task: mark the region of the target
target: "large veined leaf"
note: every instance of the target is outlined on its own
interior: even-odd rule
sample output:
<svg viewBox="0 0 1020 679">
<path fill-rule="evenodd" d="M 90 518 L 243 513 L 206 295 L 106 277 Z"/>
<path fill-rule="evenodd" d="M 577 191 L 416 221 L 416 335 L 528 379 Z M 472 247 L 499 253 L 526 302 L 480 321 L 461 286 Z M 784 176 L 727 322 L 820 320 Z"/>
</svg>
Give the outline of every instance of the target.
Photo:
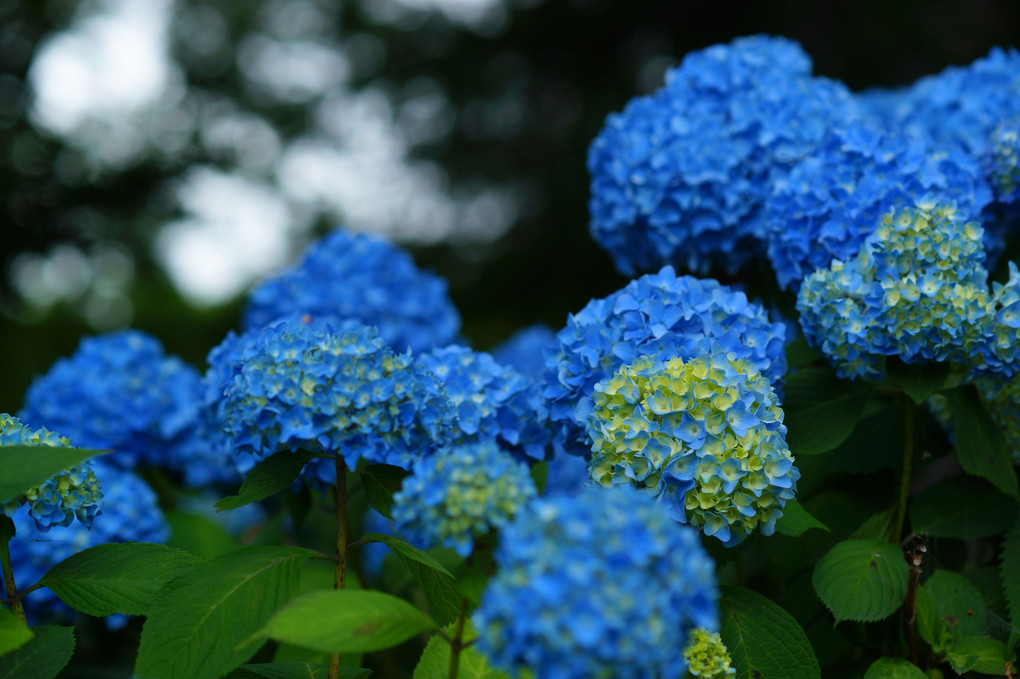
<svg viewBox="0 0 1020 679">
<path fill-rule="evenodd" d="M 228 674 L 225 679 L 328 679 L 328 665 L 303 662 L 288 662 L 281 663 L 246 664 Z M 340 667 L 337 679 L 367 679 L 371 674 L 371 670 L 360 668 Z"/>
<path fill-rule="evenodd" d="M 987 629 L 987 610 L 980 593 L 963 575 L 944 570 L 938 570 L 919 587 L 917 598 L 917 612 L 918 630 L 922 638 L 938 651 L 950 649 L 959 638 L 983 636 Z"/>
<path fill-rule="evenodd" d="M 888 375 L 915 403 L 919 405 L 942 388 L 949 376 L 950 370 L 950 363 L 943 362 L 939 363 L 907 364 L 895 357 L 888 357 L 886 361 L 886 370 Z"/>
<path fill-rule="evenodd" d="M 0 469 L 4 470 L 0 478 L 0 503 L 5 503 L 18 497 L 60 472 L 75 466 L 90 458 L 106 454 L 110 451 L 43 446 L 29 446 L 16 445 L 0 447 Z"/>
<path fill-rule="evenodd" d="M 451 645 L 436 634 L 428 643 L 414 671 L 413 679 L 448 679 L 450 674 Z M 493 668 L 487 657 L 478 652 L 473 644 L 461 650 L 459 661 L 457 679 L 509 679 L 508 675 Z M 479 636 L 469 621 L 466 621 L 462 633 L 461 643 L 470 644 Z M 444 631 L 451 639 L 455 633 L 456 623 L 449 625 Z"/>
<path fill-rule="evenodd" d="M 233 551 L 203 563 L 170 582 L 153 602 L 142 632 L 135 672 L 136 679 L 217 679 L 249 659 L 260 644 L 244 642 L 295 594 L 298 588 L 300 567 L 314 552 L 305 549 L 278 547 L 250 547 Z"/>
<path fill-rule="evenodd" d="M 9 609 L 0 607 L 0 655 L 5 654 L 22 646 L 32 639 L 34 633 L 23 624 L 18 619 Z"/>
<path fill-rule="evenodd" d="M 881 658 L 872 664 L 865 675 L 864 679 L 927 679 L 927 675 L 915 665 L 907 660 L 902 658 L 887 658 Z"/>
<path fill-rule="evenodd" d="M 236 495 L 221 499 L 215 503 L 218 511 L 233 509 L 268 498 L 290 487 L 297 478 L 307 462 L 319 455 L 306 451 L 280 451 L 262 460 L 249 471 Z"/>
<path fill-rule="evenodd" d="M 792 537 L 798 537 L 812 528 L 819 528 L 829 533 L 829 528 L 823 523 L 810 514 L 797 500 L 789 500 L 785 505 L 782 516 L 776 523 L 776 532 Z"/>
<path fill-rule="evenodd" d="M 1020 635 L 1017 630 L 1020 626 L 1020 516 L 1018 516 L 1004 541 L 1001 555 L 1000 572 L 1007 604 L 1009 609 L 1011 626 L 1008 645 L 1012 648 Z"/>
<path fill-rule="evenodd" d="M 816 592 L 823 603 L 833 614 L 837 623 L 843 620 L 866 622 L 881 620 L 895 612 L 903 603 L 907 590 L 908 568 L 898 546 L 877 540 L 848 540 L 836 544 L 816 565 L 811 579 Z"/>
<path fill-rule="evenodd" d="M 783 404 L 787 429 L 787 441 L 794 455 L 811 455 L 825 452 L 837 446 L 847 438 L 860 418 L 869 396 L 871 385 L 863 380 L 840 380 L 830 368 L 807 368 L 793 373 L 784 379 L 785 396 Z"/>
<path fill-rule="evenodd" d="M 41 626 L 33 628 L 34 637 L 27 643 L 0 657 L 0 679 L 52 679 L 58 675 L 71 659 L 75 646 L 74 628 L 70 627 L 56 626 Z"/>
<path fill-rule="evenodd" d="M 969 539 L 993 536 L 1004 532 L 1012 522 L 1015 502 L 983 480 L 970 477 L 962 477 L 941 482 L 922 491 L 912 500 L 909 513 L 911 529 L 915 533 L 938 537 Z"/>
<path fill-rule="evenodd" d="M 409 473 L 405 470 L 396 466 L 381 464 L 373 464 L 358 470 L 370 504 L 374 509 L 387 518 L 392 518 L 393 496 L 401 488 L 403 480 Z"/>
<path fill-rule="evenodd" d="M 737 679 L 817 679 L 821 676 L 818 660 L 802 628 L 790 614 L 767 598 L 748 589 L 723 585 L 719 602 L 720 635 L 730 654 Z"/>
<path fill-rule="evenodd" d="M 421 588 L 439 624 L 446 624 L 457 618 L 460 610 L 461 597 L 456 580 L 450 572 L 431 556 L 398 538 L 378 533 L 368 533 L 360 539 L 366 542 L 383 542 L 401 559 Z"/>
<path fill-rule="evenodd" d="M 1020 500 L 1017 477 L 1005 436 L 988 415 L 975 388 L 971 385 L 965 385 L 945 392 L 951 406 L 955 423 L 955 432 L 957 457 L 964 470 L 969 474 L 987 479 L 1001 491 L 1016 500 Z"/>
</svg>

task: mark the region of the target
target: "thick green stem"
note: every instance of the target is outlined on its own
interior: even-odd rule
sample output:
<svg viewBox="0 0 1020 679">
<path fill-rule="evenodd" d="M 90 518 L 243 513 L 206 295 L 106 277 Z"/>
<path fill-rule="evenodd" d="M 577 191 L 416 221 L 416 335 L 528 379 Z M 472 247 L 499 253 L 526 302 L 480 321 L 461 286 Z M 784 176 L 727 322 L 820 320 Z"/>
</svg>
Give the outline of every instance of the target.
<svg viewBox="0 0 1020 679">
<path fill-rule="evenodd" d="M 901 480 L 892 536 L 894 542 L 898 544 L 901 540 L 905 520 L 914 453 L 914 402 L 909 398 L 903 398 L 904 406 L 905 435 L 904 446 L 904 453 Z"/>
<path fill-rule="evenodd" d="M 465 624 L 468 604 L 466 600 L 462 600 L 461 607 L 455 630 L 454 636 L 450 643 L 449 679 L 457 679 L 459 673 L 460 655 L 462 650 L 465 646 L 463 642 L 463 635 Z"/>
<path fill-rule="evenodd" d="M 15 534 L 15 528 L 12 520 L 6 516 L 0 516 L 0 567 L 2 567 L 7 598 L 11 609 L 20 621 L 27 626 L 27 620 L 16 585 L 9 550 L 9 541 Z"/>
<path fill-rule="evenodd" d="M 346 573 L 346 560 L 348 545 L 347 487 L 346 478 L 346 465 L 341 455 L 337 454 L 335 459 L 336 471 L 336 504 L 337 526 L 336 553 L 334 581 L 334 590 L 344 589 Z M 340 658 L 339 653 L 330 654 L 330 662 L 328 674 L 329 679 L 335 679 L 339 676 Z"/>
</svg>

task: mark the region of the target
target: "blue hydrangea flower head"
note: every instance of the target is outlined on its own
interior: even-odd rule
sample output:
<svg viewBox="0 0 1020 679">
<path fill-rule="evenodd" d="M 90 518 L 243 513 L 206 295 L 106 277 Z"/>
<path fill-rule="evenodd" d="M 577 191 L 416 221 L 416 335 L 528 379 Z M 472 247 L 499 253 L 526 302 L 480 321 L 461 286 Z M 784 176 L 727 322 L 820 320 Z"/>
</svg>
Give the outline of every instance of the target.
<svg viewBox="0 0 1020 679">
<path fill-rule="evenodd" d="M 983 158 L 984 166 L 995 194 L 996 201 L 1001 205 L 1017 206 L 1020 210 L 1020 118 L 1015 118 L 1010 121 L 1001 123 L 997 126 L 992 135 L 991 142 Z"/>
<path fill-rule="evenodd" d="M 525 668 L 550 679 L 680 679 L 687 668 L 683 653 L 693 628 L 717 629 L 717 592 L 713 564 L 701 546 L 696 532 L 673 522 L 658 509 L 650 498 L 625 487 L 611 490 L 589 488 L 579 494 L 535 499 L 501 533 L 495 556 L 497 573 L 490 582 L 472 619 L 479 635 L 479 648 L 498 668 L 517 676 Z"/>
<path fill-rule="evenodd" d="M 688 664 L 688 671 L 691 676 L 701 679 L 723 679 L 736 675 L 736 670 L 731 665 L 731 658 L 719 634 L 698 628 L 691 633 L 691 641 L 683 653 Z"/>
<path fill-rule="evenodd" d="M 760 305 L 749 301 L 744 293 L 735 291 L 712 280 L 676 275 L 672 267 L 664 267 L 659 273 L 642 276 L 606 298 L 592 300 L 578 313 L 569 317 L 565 328 L 557 334 L 558 346 L 547 357 L 545 396 L 549 403 L 551 421 L 554 427 L 554 446 L 571 454 L 588 456 L 590 445 L 585 433 L 585 426 L 592 407 L 591 395 L 595 384 L 613 375 L 620 367 L 646 355 L 667 359 L 675 356 L 686 358 L 707 353 L 717 345 L 736 359 L 747 359 L 751 367 L 766 376 L 775 387 L 786 371 L 784 347 L 786 329 L 782 323 L 773 323 Z"/>
<path fill-rule="evenodd" d="M 69 526 L 76 517 L 87 528 L 91 526 L 95 518 L 102 510 L 104 497 L 101 484 L 88 461 L 67 470 L 62 471 L 37 486 L 26 491 L 23 496 L 0 505 L 0 513 L 12 517 L 20 505 L 27 505 L 29 514 L 38 530 L 45 533 L 55 526 Z M 5 413 L 0 413 L 0 447 L 21 446 L 71 447 L 71 441 L 43 428 L 33 430 L 21 423 L 19 419 Z"/>
<path fill-rule="evenodd" d="M 410 468 L 411 463 L 446 442 L 453 413 L 441 382 L 414 362 L 409 354 L 395 354 L 370 326 L 338 334 L 328 325 L 287 321 L 264 328 L 252 342 L 244 345 L 239 360 L 233 360 L 229 372 L 234 376 L 224 390 L 221 410 L 224 426 L 238 450 L 265 456 L 281 450 L 303 449 L 341 454 L 352 469 L 360 459 Z M 237 353 L 227 350 L 212 353 L 210 359 L 229 359 Z M 222 375 L 228 371 L 221 367 L 211 367 L 213 374 Z"/>
<path fill-rule="evenodd" d="M 937 148 L 929 138 L 883 131 L 871 122 L 857 121 L 833 128 L 820 143 L 813 154 L 796 165 L 785 179 L 776 182 L 774 193 L 766 200 L 765 213 L 769 227 L 768 255 L 781 288 L 797 288 L 804 276 L 837 260 L 847 260 L 856 254 L 884 214 L 894 207 L 909 206 L 923 196 L 934 193 L 953 197 L 960 215 L 969 219 L 978 217 L 993 198 L 978 162 L 955 145 Z M 1003 248 L 999 241 L 987 245 L 997 251 Z"/>
<path fill-rule="evenodd" d="M 853 98 L 842 84 L 810 76 L 811 61 L 796 43 L 782 38 L 751 36 L 688 54 L 679 67 L 667 74 L 665 87 L 651 95 L 632 99 L 621 113 L 611 115 L 588 151 L 588 167 L 591 178 L 590 230 L 594 239 L 612 255 L 618 271 L 630 276 L 672 264 L 703 274 L 713 264 L 732 272 L 763 250 L 764 226 L 761 207 L 775 180 L 785 174 L 793 164 L 811 152 L 832 122 L 857 116 Z"/>
<path fill-rule="evenodd" d="M 45 375 L 36 379 L 27 392 L 25 406 L 19 415 L 21 420 L 34 426 L 45 426 L 62 433 L 82 447 L 113 450 L 107 461 L 130 469 L 140 463 L 172 467 L 177 445 L 189 434 L 197 411 L 196 395 L 199 389 L 200 375 L 177 357 L 166 355 L 157 338 L 136 330 L 124 330 L 84 339 L 71 357 L 58 360 Z"/>
<path fill-rule="evenodd" d="M 40 530 L 31 519 L 26 507 L 22 507 L 14 516 L 17 534 L 10 543 L 12 561 L 18 581 L 26 584 L 38 581 L 53 565 L 89 547 L 114 542 L 139 542 L 164 543 L 170 538 L 170 530 L 158 505 L 157 496 L 140 477 L 98 458 L 93 463 L 94 471 L 103 484 L 106 496 L 103 511 L 95 519 L 90 529 L 78 523 L 45 531 Z M 23 600 L 27 612 L 34 622 L 44 622 L 58 617 L 67 618 L 74 613 L 48 589 L 44 588 L 30 593 Z M 127 620 L 122 616 L 114 616 L 106 621 L 112 628 L 122 624 Z"/>
<path fill-rule="evenodd" d="M 544 373 L 545 365 L 544 358 L 546 353 L 554 348 L 556 344 L 556 333 L 550 328 L 542 324 L 534 324 L 515 333 L 504 342 L 493 349 L 491 353 L 498 363 L 513 368 L 530 379 L 541 380 Z"/>
<path fill-rule="evenodd" d="M 419 355 L 416 360 L 423 370 L 433 373 L 442 382 L 456 415 L 451 431 L 451 443 L 455 445 L 470 442 L 493 441 L 522 459 L 541 460 L 545 458 L 551 434 L 547 424 L 547 408 L 541 394 L 541 385 L 526 378 L 515 370 L 497 363 L 489 353 L 474 351 L 456 344 Z"/>
<path fill-rule="evenodd" d="M 422 548 L 441 546 L 449 547 L 465 558 L 473 552 L 475 540 L 504 527 L 523 506 L 538 494 L 527 466 L 490 441 L 448 446 L 417 464 L 394 498 L 393 516 L 397 532 Z"/>
<path fill-rule="evenodd" d="M 633 485 L 666 502 L 672 516 L 720 539 L 727 546 L 737 545 L 756 529 L 770 536 L 787 501 L 794 498 L 799 473 L 785 440 L 782 409 L 768 379 L 750 367 L 748 359 L 733 359 L 719 350 L 688 359 L 673 358 L 665 362 L 646 355 L 595 386 L 587 431 L 592 442 L 589 474 L 600 486 Z"/>
<path fill-rule="evenodd" d="M 256 287 L 251 293 L 244 314 L 244 329 L 261 328 L 279 318 L 294 314 L 357 320 L 361 324 L 376 327 L 383 340 L 400 352 L 410 347 L 415 353 L 456 342 L 460 327 L 460 317 L 448 295 L 446 282 L 433 274 L 419 270 L 407 252 L 379 238 L 336 229 L 312 245 L 298 264 Z"/>
</svg>

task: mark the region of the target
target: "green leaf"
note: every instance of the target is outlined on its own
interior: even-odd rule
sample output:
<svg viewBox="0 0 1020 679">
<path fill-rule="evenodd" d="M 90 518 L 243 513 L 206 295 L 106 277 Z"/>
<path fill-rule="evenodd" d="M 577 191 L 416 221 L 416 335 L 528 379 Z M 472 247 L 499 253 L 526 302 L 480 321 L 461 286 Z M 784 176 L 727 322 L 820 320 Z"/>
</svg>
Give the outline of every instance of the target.
<svg viewBox="0 0 1020 679">
<path fill-rule="evenodd" d="M 75 466 L 90 458 L 106 454 L 110 451 L 42 446 L 31 446 L 15 445 L 0 447 L 0 469 L 4 470 L 0 478 L 0 504 L 13 500 L 60 472 Z"/>
<path fill-rule="evenodd" d="M 297 478 L 306 463 L 318 456 L 317 453 L 302 450 L 297 452 L 285 451 L 276 453 L 262 460 L 249 471 L 236 495 L 221 499 L 215 503 L 218 511 L 233 509 L 255 502 L 263 500 L 290 487 Z"/>
<path fill-rule="evenodd" d="M 1010 452 L 1003 432 L 995 424 L 985 409 L 975 388 L 971 385 L 965 385 L 944 392 L 952 409 L 954 419 L 957 457 L 964 470 L 969 474 L 987 479 L 1001 491 L 1012 498 L 1019 501 L 1018 483 Z"/>
<path fill-rule="evenodd" d="M 833 614 L 837 624 L 844 620 L 867 622 L 882 620 L 897 610 L 903 602 L 907 590 L 908 568 L 902 554 L 896 545 L 876 540 L 849 540 L 838 543 L 823 556 L 814 569 L 812 582 L 816 592 L 823 603 Z"/>
<path fill-rule="evenodd" d="M 890 542 L 892 539 L 894 512 L 893 508 L 874 514 L 870 517 L 858 528 L 850 535 L 851 539 L 870 540 L 878 540 L 882 542 Z"/>
<path fill-rule="evenodd" d="M 781 516 L 776 523 L 775 529 L 780 534 L 792 537 L 798 537 L 811 528 L 819 528 L 827 532 L 831 532 L 827 526 L 813 516 L 796 500 L 791 500 L 786 503 Z"/>
<path fill-rule="evenodd" d="M 165 517 L 171 529 L 171 536 L 167 545 L 181 549 L 203 558 L 212 558 L 229 552 L 237 547 L 235 540 L 229 535 L 223 527 L 213 521 L 208 517 L 197 514 L 191 514 L 175 512 L 166 512 Z"/>
<path fill-rule="evenodd" d="M 872 664 L 865 675 L 864 679 L 927 679 L 928 676 L 915 665 L 907 660 L 902 658 L 887 658 L 881 658 Z"/>
<path fill-rule="evenodd" d="M 287 663 L 274 663 L 246 664 L 227 675 L 225 679 L 328 679 L 328 665 L 302 662 L 289 662 Z M 359 668 L 341 667 L 339 670 L 338 679 L 365 679 L 371 675 L 371 670 Z"/>
<path fill-rule="evenodd" d="M 20 647 L 33 638 L 33 632 L 20 622 L 17 618 L 9 609 L 0 607 L 0 655 L 3 655 Z"/>
<path fill-rule="evenodd" d="M 830 368 L 806 368 L 784 378 L 785 399 L 783 405 L 787 430 L 787 442 L 794 455 L 810 455 L 822 453 L 836 447 L 849 436 L 860 417 L 868 399 L 872 385 L 862 380 L 840 380 Z"/>
<path fill-rule="evenodd" d="M 118 613 L 132 615 L 147 615 L 150 606 L 162 587 L 175 577 L 200 564 L 202 560 L 185 551 L 158 544 L 137 543 L 99 545 L 82 551 L 55 565 L 43 576 L 40 583 L 50 589 L 67 604 L 88 615 L 103 617 Z"/>
<path fill-rule="evenodd" d="M 362 653 L 386 649 L 397 645 L 427 630 L 434 629 L 435 625 L 429 617 L 403 600 L 381 592 L 361 590 L 335 590 L 311 592 L 297 597 L 275 613 L 261 629 L 244 641 L 242 645 L 251 646 L 252 641 L 268 638 L 327 653 Z"/>
<path fill-rule="evenodd" d="M 59 626 L 38 626 L 33 629 L 34 636 L 30 641 L 19 648 L 0 657 L 0 679 L 53 679 L 69 662 L 74 652 L 75 646 L 74 628 Z"/>
<path fill-rule="evenodd" d="M 795 679 L 818 679 L 820 675 L 819 663 L 803 630 L 791 615 L 767 598 L 748 589 L 731 586 L 722 586 L 719 602 L 720 635 L 731 657 L 737 679 L 748 679 L 753 677 Z"/>
<path fill-rule="evenodd" d="M 441 625 L 446 624 L 457 618 L 460 612 L 461 598 L 454 576 L 433 557 L 398 538 L 378 533 L 368 533 L 362 539 L 368 542 L 384 542 L 401 559 L 421 588 L 437 620 Z"/>
<path fill-rule="evenodd" d="M 946 362 L 917 364 L 906 364 L 896 357 L 889 357 L 886 361 L 886 370 L 888 375 L 915 403 L 919 405 L 932 395 L 939 391 L 945 384 L 950 372 L 950 364 Z"/>
<path fill-rule="evenodd" d="M 403 559 L 414 561 L 434 570 L 453 578 L 452 573 L 434 558 L 427 553 L 411 545 L 398 537 L 377 533 L 367 533 L 360 540 L 369 543 L 380 542 L 385 544 L 395 553 Z"/>
<path fill-rule="evenodd" d="M 980 636 L 962 638 L 955 642 L 947 654 L 946 658 L 956 673 L 973 672 L 998 676 L 1004 676 L 1004 669 L 1007 662 L 1015 661 L 1015 656 L 1002 642 L 986 637 Z"/>
<path fill-rule="evenodd" d="M 958 639 L 969 636 L 983 636 L 987 628 L 987 610 L 979 592 L 963 575 L 944 570 L 938 570 L 919 588 L 917 600 L 918 631 L 922 638 L 939 651 L 953 648 Z"/>
<path fill-rule="evenodd" d="M 986 482 L 972 477 L 964 477 L 944 481 L 921 491 L 912 501 L 909 513 L 911 529 L 915 533 L 938 537 L 969 539 L 987 537 L 1004 532 L 1011 524 L 1016 503 Z"/>
<path fill-rule="evenodd" d="M 413 673 L 413 679 L 449 679 L 450 643 L 435 634 L 426 646 Z M 457 679 L 509 679 L 508 675 L 495 669 L 491 666 L 487 657 L 478 652 L 476 646 L 472 645 L 461 651 Z M 462 637 L 462 643 L 472 643 L 479 635 L 469 621 L 465 621 Z M 456 632 L 456 623 L 448 626 L 444 631 L 451 639 Z"/>
<path fill-rule="evenodd" d="M 361 477 L 369 502 L 374 509 L 387 518 L 392 519 L 393 495 L 400 490 L 403 480 L 409 473 L 405 470 L 396 466 L 381 464 L 367 465 L 358 471 Z"/>
<path fill-rule="evenodd" d="M 1008 644 L 1012 649 L 1020 635 L 1018 631 L 1020 627 L 1020 516 L 1019 514 L 1011 529 L 1005 538 L 1001 554 L 1000 572 L 1005 596 L 1010 615 L 1011 629 Z"/>
<path fill-rule="evenodd" d="M 231 552 L 196 566 L 164 587 L 152 605 L 142 631 L 135 671 L 136 679 L 216 679 L 238 666 L 251 656 L 259 645 L 245 642 L 298 590 L 300 566 L 315 552 L 306 549 L 278 547 L 248 547 Z"/>
</svg>

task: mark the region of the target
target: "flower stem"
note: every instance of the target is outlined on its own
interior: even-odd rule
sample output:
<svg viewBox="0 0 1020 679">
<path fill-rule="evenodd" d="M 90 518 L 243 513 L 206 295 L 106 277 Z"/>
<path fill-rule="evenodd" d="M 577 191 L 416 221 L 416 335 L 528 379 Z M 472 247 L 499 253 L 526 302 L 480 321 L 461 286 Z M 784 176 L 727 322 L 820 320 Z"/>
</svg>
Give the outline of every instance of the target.
<svg viewBox="0 0 1020 679">
<path fill-rule="evenodd" d="M 903 609 L 903 632 L 908 644 L 911 662 L 919 666 L 915 631 L 916 615 L 916 599 L 917 589 L 926 551 L 926 547 L 922 539 L 918 536 L 914 536 L 912 552 L 905 554 L 909 566 L 908 576 L 908 590 Z"/>
<path fill-rule="evenodd" d="M 16 585 L 9 550 L 9 541 L 15 534 L 15 528 L 12 520 L 6 516 L 0 516 L 0 567 L 2 567 L 7 598 L 12 611 L 23 625 L 27 625 L 27 620 Z"/>
<path fill-rule="evenodd" d="M 901 540 L 905 520 L 914 451 L 914 402 L 909 398 L 903 397 L 905 430 L 904 451 L 901 480 L 892 536 L 894 542 L 898 544 Z"/>
<path fill-rule="evenodd" d="M 468 604 L 465 598 L 461 603 L 461 607 L 453 638 L 450 642 L 451 650 L 450 648 L 449 679 L 457 679 L 459 672 L 460 657 L 461 651 L 465 646 L 463 642 L 463 635 Z"/>
<path fill-rule="evenodd" d="M 334 579 L 334 590 L 343 590 L 345 586 L 348 533 L 346 465 L 342 456 L 338 453 L 335 458 L 336 472 L 336 504 L 337 526 L 336 553 Z M 328 675 L 329 679 L 335 679 L 339 676 L 340 658 L 339 653 L 330 654 L 330 661 Z"/>
</svg>

